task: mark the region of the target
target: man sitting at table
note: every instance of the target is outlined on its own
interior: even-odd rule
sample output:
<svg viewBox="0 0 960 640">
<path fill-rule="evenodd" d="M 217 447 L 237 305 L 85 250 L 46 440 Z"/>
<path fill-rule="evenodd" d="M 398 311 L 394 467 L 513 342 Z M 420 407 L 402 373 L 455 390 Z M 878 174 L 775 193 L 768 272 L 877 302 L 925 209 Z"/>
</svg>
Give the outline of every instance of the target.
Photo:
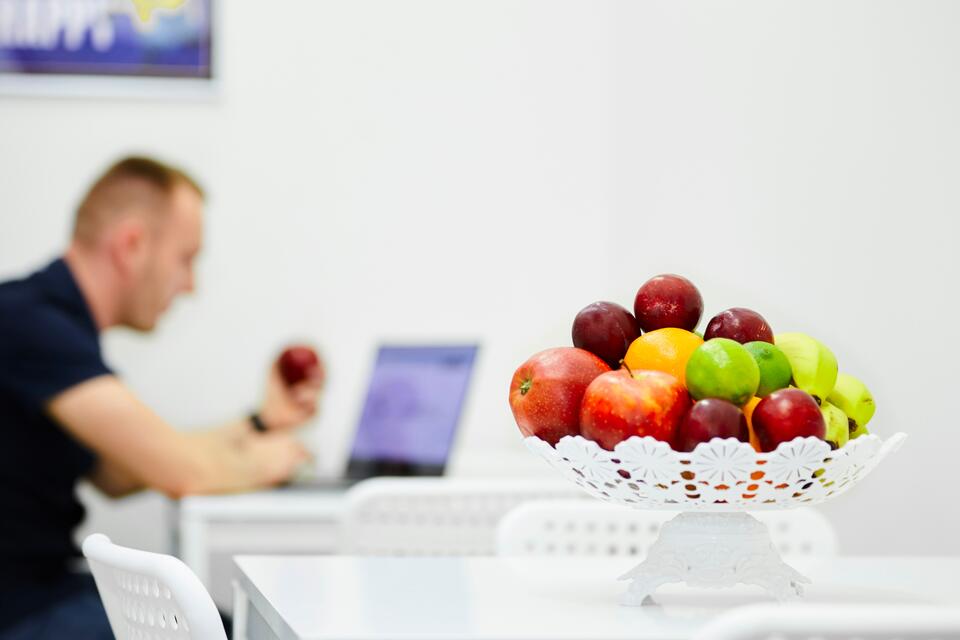
<svg viewBox="0 0 960 640">
<path fill-rule="evenodd" d="M 79 480 L 85 479 L 112 498 L 149 488 L 173 497 L 265 487 L 285 481 L 308 456 L 290 432 L 314 415 L 321 382 L 319 369 L 298 386 L 286 387 L 275 365 L 268 373 L 264 398 L 258 413 L 203 432 L 181 433 L 143 403 L 110 369 L 101 356 L 100 335 L 107 329 L 120 326 L 150 332 L 176 296 L 194 290 L 194 261 L 201 248 L 203 192 L 196 182 L 181 171 L 147 158 L 124 158 L 94 183 L 77 208 L 72 238 L 64 256 L 26 278 L 0 284 L 0 525 L 0 638 L 113 638 L 91 576 L 72 571 L 79 555 L 72 534 L 85 512 L 74 491 Z"/>
</svg>

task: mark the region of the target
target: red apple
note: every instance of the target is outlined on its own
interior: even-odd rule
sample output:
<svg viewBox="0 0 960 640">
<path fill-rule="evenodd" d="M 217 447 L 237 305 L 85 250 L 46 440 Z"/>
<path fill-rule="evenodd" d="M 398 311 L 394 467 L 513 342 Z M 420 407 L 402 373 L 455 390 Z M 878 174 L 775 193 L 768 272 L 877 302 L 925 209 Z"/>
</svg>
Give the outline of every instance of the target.
<svg viewBox="0 0 960 640">
<path fill-rule="evenodd" d="M 723 311 L 714 316 L 708 323 L 704 336 L 705 340 L 720 337 L 731 339 L 743 344 L 750 342 L 759 341 L 774 343 L 774 334 L 766 320 L 758 313 L 752 310 L 744 308 L 732 308 Z"/>
<path fill-rule="evenodd" d="M 708 442 L 714 438 L 736 438 L 743 442 L 749 442 L 749 431 L 746 417 L 739 407 L 730 402 L 720 399 L 709 398 L 697 401 L 686 415 L 679 428 L 675 448 L 680 451 L 691 452 L 700 442 Z"/>
<path fill-rule="evenodd" d="M 630 345 L 641 333 L 635 318 L 627 309 L 615 303 L 601 301 L 589 305 L 578 313 L 573 323 L 572 336 L 574 346 L 587 350 L 601 358 L 613 369 L 619 368 L 621 360 L 625 355 Z"/>
<path fill-rule="evenodd" d="M 826 426 L 820 407 L 812 396 L 804 391 L 794 388 L 787 388 L 775 391 L 761 400 L 752 413 L 752 425 L 762 451 L 767 452 L 775 450 L 780 443 L 790 441 L 797 437 L 806 437 L 813 436 L 823 439 L 826 433 Z"/>
<path fill-rule="evenodd" d="M 302 345 L 293 345 L 283 351 L 279 358 L 278 363 L 281 375 L 288 385 L 294 385 L 307 379 L 315 369 L 319 369 L 320 363 L 318 355 L 311 347 Z"/>
<path fill-rule="evenodd" d="M 598 376 L 585 391 L 580 417 L 582 435 L 597 442 L 603 449 L 612 450 L 620 442 L 632 436 L 650 436 L 669 443 L 673 442 L 679 425 L 691 404 L 687 391 L 677 378 L 664 372 L 644 370 L 631 373 L 625 368 Z"/>
<path fill-rule="evenodd" d="M 693 331 L 699 322 L 703 309 L 703 301 L 700 293 L 691 281 L 679 275 L 663 274 L 652 278 L 643 284 L 637 292 L 634 305 L 635 316 L 643 332 L 647 332 L 662 328 L 673 327 Z"/>
<path fill-rule="evenodd" d="M 611 370 L 598 356 L 585 350 L 572 347 L 560 347 L 543 351 L 534 355 L 517 369 L 510 385 L 509 402 L 518 426 L 525 437 L 535 436 L 554 446 L 563 436 L 580 434 L 579 424 L 581 403 L 586 388 L 598 376 Z"/>
</svg>

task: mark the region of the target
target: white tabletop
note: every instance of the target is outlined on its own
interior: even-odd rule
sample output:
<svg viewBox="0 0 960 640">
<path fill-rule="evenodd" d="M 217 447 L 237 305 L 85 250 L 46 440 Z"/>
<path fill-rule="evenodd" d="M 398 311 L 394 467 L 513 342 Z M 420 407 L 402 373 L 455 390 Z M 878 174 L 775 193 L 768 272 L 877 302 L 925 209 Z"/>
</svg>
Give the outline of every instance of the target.
<svg viewBox="0 0 960 640">
<path fill-rule="evenodd" d="M 237 556 L 239 583 L 279 638 L 307 640 L 428 639 L 437 638 L 578 640 L 684 638 L 728 607 L 769 600 L 757 589 L 748 587 L 711 591 L 690 589 L 678 584 L 660 588 L 656 607 L 621 607 L 618 600 L 627 583 L 616 580 L 636 563 L 626 558 L 373 558 L 304 556 Z M 806 601 L 828 603 L 960 604 L 960 558 L 849 557 L 828 559 L 788 558 L 789 563 L 814 581 L 806 590 Z"/>
</svg>

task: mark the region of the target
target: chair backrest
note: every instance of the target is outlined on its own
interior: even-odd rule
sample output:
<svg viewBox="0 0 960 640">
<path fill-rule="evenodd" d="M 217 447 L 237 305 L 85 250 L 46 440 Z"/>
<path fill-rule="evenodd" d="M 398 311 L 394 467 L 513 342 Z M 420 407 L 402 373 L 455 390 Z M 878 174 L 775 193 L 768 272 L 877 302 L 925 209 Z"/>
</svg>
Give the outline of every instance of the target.
<svg viewBox="0 0 960 640">
<path fill-rule="evenodd" d="M 359 483 L 348 492 L 341 528 L 340 552 L 353 555 L 493 555 L 496 550 L 496 532 L 500 517 L 525 501 L 580 498 L 586 500 L 590 498 L 574 485 L 557 480 L 454 478 L 439 477 L 435 478 L 376 478 Z"/>
<path fill-rule="evenodd" d="M 519 506 L 502 518 L 497 534 L 497 552 L 501 555 L 563 555 L 644 556 L 651 545 L 657 540 L 661 525 L 676 516 L 677 512 L 640 510 L 596 501 L 552 501 L 548 502 L 529 502 Z M 767 525 L 773 542 L 781 553 L 796 555 L 835 555 L 837 549 L 836 536 L 828 520 L 813 509 L 797 509 L 779 512 L 765 512 L 752 514 Z"/>
<path fill-rule="evenodd" d="M 83 553 L 87 558 L 114 634 L 118 640 L 227 640 L 220 616 L 210 596 L 196 575 L 180 560 L 171 556 L 132 549 L 115 545 L 104 534 L 92 534 L 83 541 Z"/>
<path fill-rule="evenodd" d="M 594 501 L 566 501 L 544 502 L 528 502 L 512 510 L 501 520 L 497 535 L 497 555 L 566 555 L 643 556 L 658 537 L 660 526 L 677 515 L 674 511 L 641 511 L 626 507 Z"/>
<path fill-rule="evenodd" d="M 723 614 L 700 629 L 694 636 L 695 640 L 941 640 L 960 638 L 960 608 L 916 605 L 898 605 L 886 603 L 874 605 L 795 605 L 765 604 L 742 607 Z"/>
<path fill-rule="evenodd" d="M 751 512 L 751 515 L 767 525 L 773 542 L 782 555 L 834 556 L 838 551 L 838 540 L 835 529 L 827 517 L 815 509 L 807 507 L 794 509 Z"/>
</svg>

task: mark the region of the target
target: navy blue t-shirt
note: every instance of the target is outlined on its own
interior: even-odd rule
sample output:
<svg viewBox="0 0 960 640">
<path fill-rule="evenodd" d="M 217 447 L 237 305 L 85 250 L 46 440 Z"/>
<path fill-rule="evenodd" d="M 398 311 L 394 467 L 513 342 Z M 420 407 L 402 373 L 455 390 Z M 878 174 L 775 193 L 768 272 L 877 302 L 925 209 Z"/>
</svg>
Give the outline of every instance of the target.
<svg viewBox="0 0 960 640">
<path fill-rule="evenodd" d="M 17 584 L 54 581 L 63 576 L 79 553 L 72 539 L 74 529 L 84 518 L 84 510 L 75 493 L 77 481 L 90 473 L 96 460 L 94 454 L 69 435 L 46 411 L 47 403 L 56 395 L 91 378 L 112 374 L 102 359 L 98 331 L 90 311 L 67 264 L 60 258 L 40 271 L 20 280 L 0 283 L 0 515 L 0 601 L 8 599 Z"/>
</svg>

